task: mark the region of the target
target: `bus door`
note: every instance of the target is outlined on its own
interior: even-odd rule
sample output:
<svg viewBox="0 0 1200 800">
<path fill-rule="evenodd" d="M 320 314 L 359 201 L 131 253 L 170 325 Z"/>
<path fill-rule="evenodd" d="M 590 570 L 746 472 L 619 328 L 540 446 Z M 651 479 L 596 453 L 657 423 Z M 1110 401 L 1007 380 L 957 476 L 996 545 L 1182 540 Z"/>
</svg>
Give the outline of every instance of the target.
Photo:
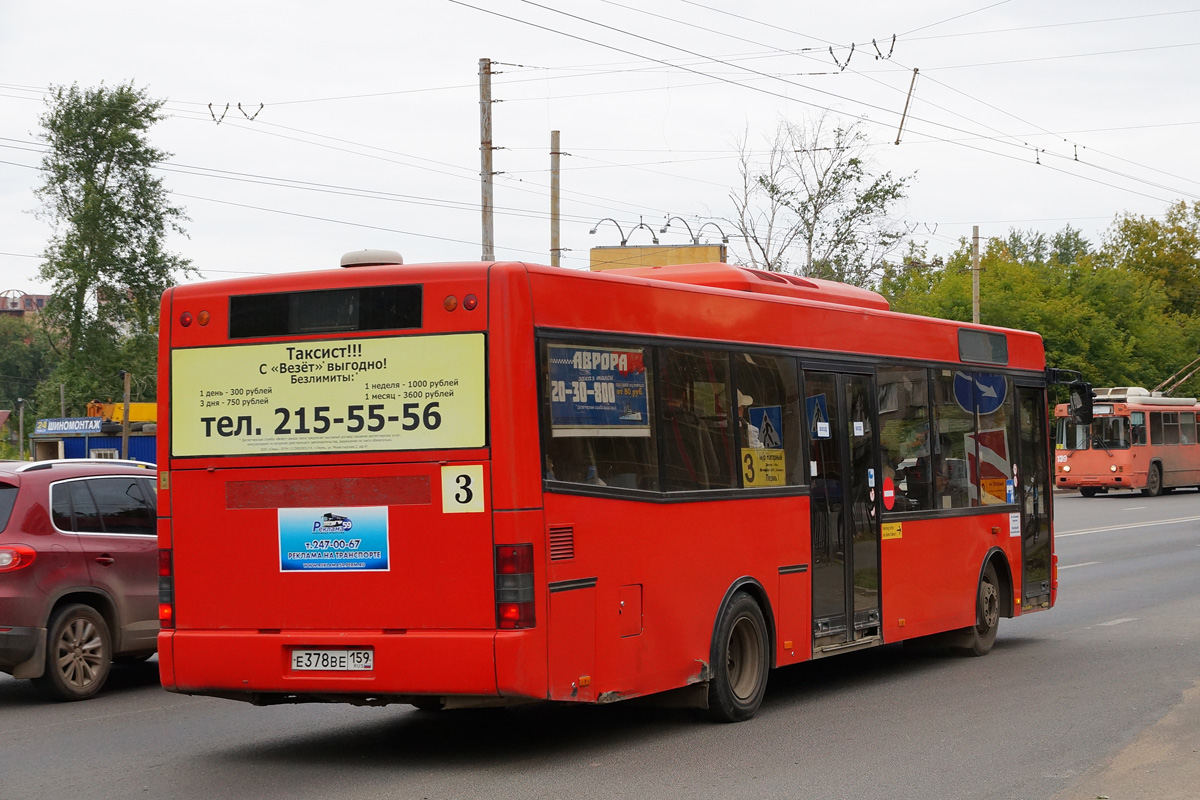
<svg viewBox="0 0 1200 800">
<path fill-rule="evenodd" d="M 804 370 L 809 449 L 809 469 L 811 484 L 811 522 L 814 656 L 880 636 L 879 504 L 877 475 L 878 449 L 875 427 L 874 381 L 872 375 Z"/>
<path fill-rule="evenodd" d="M 1027 611 L 1050 606 L 1050 576 L 1052 552 L 1050 538 L 1050 493 L 1048 455 L 1049 446 L 1045 413 L 1045 388 L 1018 386 L 1020 449 L 1018 484 L 1022 539 L 1022 608 Z"/>
</svg>

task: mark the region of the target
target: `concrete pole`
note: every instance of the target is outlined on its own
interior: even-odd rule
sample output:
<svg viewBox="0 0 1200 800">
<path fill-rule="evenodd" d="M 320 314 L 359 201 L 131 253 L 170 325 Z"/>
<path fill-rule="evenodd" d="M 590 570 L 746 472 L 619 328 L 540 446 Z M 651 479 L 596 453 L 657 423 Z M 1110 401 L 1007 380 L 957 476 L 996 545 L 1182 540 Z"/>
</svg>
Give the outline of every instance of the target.
<svg viewBox="0 0 1200 800">
<path fill-rule="evenodd" d="M 979 229 L 977 225 L 973 227 L 972 262 L 972 292 L 973 314 L 972 321 L 977 324 L 980 322 L 980 289 L 979 266 Z"/>
<path fill-rule="evenodd" d="M 491 63 L 489 59 L 484 58 L 479 60 L 480 106 L 481 164 L 481 173 L 482 253 L 482 261 L 491 261 L 495 259 L 494 245 L 492 140 L 491 119 Z"/>
<path fill-rule="evenodd" d="M 129 455 L 128 444 L 130 428 L 130 391 L 131 373 L 127 371 L 122 371 L 122 376 L 124 380 L 122 436 L 121 455 L 121 459 L 128 459 Z"/>
<path fill-rule="evenodd" d="M 560 241 L 560 132 L 554 129 L 551 133 L 551 142 L 550 227 L 550 252 L 551 266 L 559 267 L 561 250 Z"/>
</svg>

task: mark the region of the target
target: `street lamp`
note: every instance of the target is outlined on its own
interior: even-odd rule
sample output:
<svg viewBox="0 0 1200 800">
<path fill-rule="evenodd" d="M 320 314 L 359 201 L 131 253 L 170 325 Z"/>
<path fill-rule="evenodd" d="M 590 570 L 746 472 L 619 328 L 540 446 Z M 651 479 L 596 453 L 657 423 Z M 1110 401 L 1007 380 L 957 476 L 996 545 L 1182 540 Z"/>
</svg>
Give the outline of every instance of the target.
<svg viewBox="0 0 1200 800">
<path fill-rule="evenodd" d="M 709 221 L 701 225 L 697 233 L 697 239 L 703 231 L 705 227 L 711 225 L 717 229 L 721 236 L 721 240 L 722 244 L 728 244 L 728 236 L 724 234 L 723 230 L 715 222 Z"/>
<path fill-rule="evenodd" d="M 606 221 L 611 222 L 615 226 L 616 226 L 620 234 L 620 246 L 626 246 L 627 238 L 621 226 L 612 218 L 604 218 L 597 222 L 589 231 L 590 235 L 598 233 L 597 232 L 599 225 Z"/>
<path fill-rule="evenodd" d="M 660 229 L 659 233 L 666 233 L 672 220 L 677 220 L 684 225 L 688 232 L 688 236 L 691 238 L 694 245 L 699 245 L 698 236 L 693 233 L 688 222 L 681 217 L 675 216 L 669 216 L 664 226 Z"/>
<path fill-rule="evenodd" d="M 644 228 L 650 232 L 652 239 L 652 244 L 658 245 L 659 241 L 653 230 L 649 225 L 645 224 L 640 216 L 638 225 L 633 228 L 630 233 L 632 237 L 633 232 L 640 228 Z"/>
</svg>

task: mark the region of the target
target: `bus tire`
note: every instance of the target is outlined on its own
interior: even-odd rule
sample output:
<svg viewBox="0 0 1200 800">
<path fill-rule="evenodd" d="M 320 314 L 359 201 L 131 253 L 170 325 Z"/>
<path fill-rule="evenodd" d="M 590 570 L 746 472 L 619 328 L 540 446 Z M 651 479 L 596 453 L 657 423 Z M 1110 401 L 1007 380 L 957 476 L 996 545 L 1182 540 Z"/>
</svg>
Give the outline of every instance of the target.
<svg viewBox="0 0 1200 800">
<path fill-rule="evenodd" d="M 1080 487 L 1080 494 L 1084 497 L 1088 498 L 1095 497 L 1099 490 L 1095 487 Z"/>
<path fill-rule="evenodd" d="M 56 699 L 70 701 L 89 699 L 102 688 L 110 672 L 112 653 L 111 637 L 105 620 L 94 608 L 81 604 L 71 604 L 62 608 L 52 617 L 48 630 L 45 673 L 34 680 L 35 686 L 44 693 Z"/>
<path fill-rule="evenodd" d="M 1159 496 L 1162 492 L 1162 474 L 1161 465 L 1157 464 L 1152 464 L 1147 477 L 1147 486 L 1141 490 L 1142 495 L 1153 497 Z"/>
<path fill-rule="evenodd" d="M 982 656 L 990 652 L 997 636 L 1000 614 L 1000 584 L 994 566 L 988 562 L 981 577 L 976 597 L 976 624 L 967 630 L 969 638 L 967 650 L 970 655 Z"/>
<path fill-rule="evenodd" d="M 770 664 L 767 629 L 764 616 L 757 602 L 745 592 L 736 592 L 723 610 L 715 631 L 711 654 L 712 673 L 708 689 L 709 714 L 720 722 L 735 722 L 747 719 L 756 713 L 764 696 Z"/>
</svg>

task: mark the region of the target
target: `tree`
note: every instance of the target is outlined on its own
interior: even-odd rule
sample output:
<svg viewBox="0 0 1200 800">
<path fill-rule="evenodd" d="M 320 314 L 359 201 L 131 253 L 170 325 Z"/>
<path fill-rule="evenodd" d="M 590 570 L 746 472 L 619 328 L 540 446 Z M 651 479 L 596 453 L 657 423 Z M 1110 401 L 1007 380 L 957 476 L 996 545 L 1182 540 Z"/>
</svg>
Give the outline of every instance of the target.
<svg viewBox="0 0 1200 800">
<path fill-rule="evenodd" d="M 17 431 L 20 415 L 16 413 L 19 407 L 18 400 L 24 399 L 26 407 L 25 431 L 21 432 L 22 438 L 32 431 L 34 421 L 35 391 L 40 384 L 48 379 L 55 365 L 54 355 L 39 327 L 25 318 L 15 315 L 5 314 L 0 316 L 0 409 L 10 410 L 14 412 L 8 423 L 8 430 Z M 0 443 L 0 458 L 15 458 L 19 448 L 11 448 L 12 452 L 8 452 L 7 442 Z"/>
<path fill-rule="evenodd" d="M 52 287 L 51 297 L 40 316 L 61 359 L 50 387 L 38 392 L 40 410 L 58 409 L 57 382 L 65 383 L 69 408 L 80 414 L 87 400 L 120 392 L 119 369 L 126 369 L 153 382 L 155 374 L 154 358 L 159 299 L 163 291 L 190 269 L 190 261 L 166 250 L 166 238 L 171 230 L 186 235 L 180 223 L 187 219 L 182 209 L 171 203 L 162 178 L 153 175 L 152 168 L 170 155 L 149 145 L 148 131 L 161 118 L 162 101 L 150 99 L 146 91 L 128 83 L 111 88 L 52 87 L 39 137 L 49 148 L 42 161 L 43 182 L 36 192 L 41 204 L 37 214 L 53 226 L 40 274 Z"/>
<path fill-rule="evenodd" d="M 905 188 L 914 176 L 894 177 L 890 171 L 876 175 L 867 154 L 867 140 L 860 122 L 830 128 L 827 116 L 803 127 L 781 120 L 770 143 L 767 159 L 755 159 L 745 138 L 739 143 L 741 187 L 730 195 L 737 216 L 732 221 L 746 241 L 750 265 L 775 271 L 792 271 L 802 275 L 834 279 L 866 287 L 878 283 L 885 258 L 901 244 L 905 231 L 888 215 L 894 205 L 905 198 Z"/>
</svg>

